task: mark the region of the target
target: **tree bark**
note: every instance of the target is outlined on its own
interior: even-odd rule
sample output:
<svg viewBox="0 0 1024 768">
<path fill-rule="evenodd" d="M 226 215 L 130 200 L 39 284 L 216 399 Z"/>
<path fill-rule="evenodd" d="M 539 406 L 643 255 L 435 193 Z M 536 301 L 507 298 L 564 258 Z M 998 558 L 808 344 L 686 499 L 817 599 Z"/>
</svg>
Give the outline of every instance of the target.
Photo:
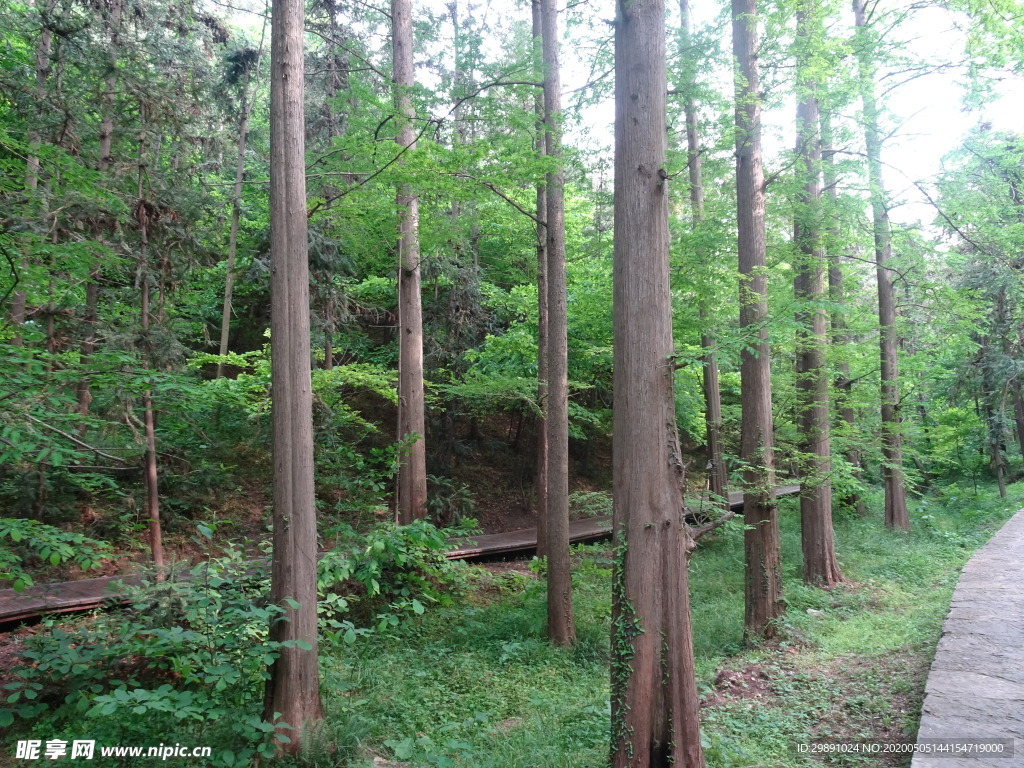
<svg viewBox="0 0 1024 768">
<path fill-rule="evenodd" d="M 613 473 L 615 558 L 613 580 L 611 692 L 611 765 L 615 768 L 704 768 L 698 720 L 699 709 L 692 643 L 687 568 L 692 541 L 683 516 L 683 466 L 676 426 L 670 279 L 666 145 L 666 53 L 664 0 L 618 0 L 615 36 L 614 327 Z"/>
<path fill-rule="evenodd" d="M 425 517 L 427 493 L 425 435 L 425 408 L 423 374 L 423 339 L 419 243 L 418 198 L 407 181 L 398 185 L 396 200 L 399 219 L 398 253 L 399 345 L 398 440 L 404 443 L 398 474 L 397 518 L 403 525 Z M 412 32 L 411 0 L 391 0 L 394 96 L 399 129 L 395 142 L 410 150 L 415 148 L 415 132 L 412 122 L 415 116 L 410 93 L 414 83 L 414 58 Z"/>
<path fill-rule="evenodd" d="M 706 406 L 705 415 L 708 462 L 707 473 L 709 490 L 716 499 L 715 504 L 728 513 L 730 509 L 727 495 L 728 475 L 723 453 L 723 424 L 719 383 L 719 374 L 715 350 L 716 342 L 714 332 L 704 330 L 701 335 L 701 346 L 703 350 L 703 392 Z M 702 159 L 697 108 L 693 92 L 696 84 L 692 78 L 683 84 L 687 94 L 684 103 L 688 156 L 689 190 L 693 228 L 698 231 L 704 218 L 704 190 L 702 176 Z M 679 0 L 681 18 L 680 57 L 688 57 L 691 44 L 691 17 L 689 0 Z M 706 301 L 701 304 L 699 311 L 702 327 L 706 328 L 709 322 L 710 304 Z M 703 260 L 704 254 L 698 250 L 698 259 Z"/>
<path fill-rule="evenodd" d="M 35 53 L 35 97 L 37 106 L 41 108 L 46 103 L 47 91 L 47 83 L 51 67 L 52 30 L 44 23 L 41 27 Z M 28 142 L 28 154 L 26 160 L 25 187 L 29 198 L 33 197 L 37 191 L 41 167 L 38 153 L 42 140 L 38 127 L 33 126 L 29 133 Z M 23 289 L 16 289 L 11 296 L 9 314 L 14 333 L 10 343 L 15 346 L 21 346 L 23 342 L 20 330 L 25 321 L 27 309 L 27 292 Z M 19 272 L 24 273 L 29 265 L 29 257 L 27 249 L 21 260 Z M 52 0 L 44 6 L 44 15 L 48 16 L 57 4 Z"/>
<path fill-rule="evenodd" d="M 1021 386 L 1019 380 L 1014 379 L 1011 383 L 1014 409 L 1014 415 L 1017 433 L 1018 445 L 1024 457 L 1024 398 L 1022 398 Z"/>
<path fill-rule="evenodd" d="M 537 430 L 536 461 L 537 535 L 537 557 L 547 556 L 548 478 L 547 474 L 548 448 L 547 418 L 549 333 L 548 325 L 547 230 L 544 222 L 547 214 L 547 194 L 546 183 L 542 182 L 536 186 L 536 232 L 538 304 L 538 404 L 540 408 Z M 540 0 L 531 0 L 532 32 L 534 44 L 534 59 L 542 68 L 543 46 L 542 21 Z M 540 89 L 535 92 L 536 138 L 535 150 L 540 157 L 546 155 L 546 142 L 544 126 L 544 91 Z"/>
<path fill-rule="evenodd" d="M 878 293 L 880 337 L 881 387 L 881 429 L 883 462 L 882 471 L 885 494 L 885 526 L 909 531 L 910 524 L 905 495 L 905 482 L 902 464 L 902 436 L 898 389 L 898 347 L 894 287 L 888 263 L 891 257 L 891 236 L 885 189 L 882 180 L 881 152 L 882 142 L 878 122 L 878 110 L 875 95 L 875 69 L 867 19 L 867 0 L 853 0 L 857 42 L 857 51 L 872 210 Z"/>
<path fill-rule="evenodd" d="M 794 288 L 797 304 L 796 381 L 802 462 L 800 501 L 804 583 L 829 588 L 844 580 L 836 558 L 832 520 L 831 453 L 829 414 L 829 382 L 826 361 L 825 261 L 821 199 L 821 144 L 819 132 L 819 85 L 813 63 L 823 36 L 819 6 L 809 2 L 797 9 L 797 113 L 796 117 L 798 172 L 804 179 L 795 210 L 794 241 L 798 249 Z"/>
<path fill-rule="evenodd" d="M 110 59 L 110 74 L 107 79 L 102 108 L 103 115 L 99 136 L 100 146 L 97 167 L 100 171 L 106 171 L 110 164 L 114 118 L 115 94 L 117 82 L 117 67 L 120 45 L 120 24 L 123 5 L 122 0 L 113 0 L 109 5 L 109 16 L 107 20 L 108 48 Z M 95 330 L 98 319 L 98 309 L 100 268 L 97 264 L 89 273 L 89 281 L 86 286 L 86 302 L 83 318 L 86 335 L 81 344 L 80 360 L 83 365 L 87 363 L 95 351 Z M 76 387 L 76 394 L 79 414 L 83 419 L 79 432 L 84 435 L 86 427 L 83 420 L 88 414 L 92 398 L 88 376 L 83 375 Z M 155 476 L 153 482 L 155 488 Z"/>
<path fill-rule="evenodd" d="M 144 473 L 147 501 L 146 505 L 152 555 L 157 574 L 157 580 L 163 580 L 164 575 L 162 571 L 164 564 L 160 515 L 158 472 L 155 431 L 155 420 L 151 390 L 147 389 L 142 398 L 146 447 L 144 458 Z M 151 319 L 148 253 L 149 203 L 144 197 L 144 142 L 140 142 L 138 169 L 136 217 L 139 226 L 140 246 L 137 274 L 140 290 L 141 331 L 144 348 L 144 364 L 147 369 L 152 368 L 150 331 Z"/>
<path fill-rule="evenodd" d="M 544 67 L 544 105 L 546 154 L 559 163 L 558 169 L 546 176 L 547 197 L 546 204 L 548 326 L 547 459 L 547 536 L 548 638 L 557 645 L 570 645 L 575 642 L 569 551 L 568 479 L 568 370 L 566 258 L 564 207 L 564 176 L 561 164 L 561 91 L 556 0 L 540 0 Z"/>
<path fill-rule="evenodd" d="M 768 334 L 765 326 L 768 316 L 766 269 L 765 206 L 761 143 L 761 114 L 756 0 L 732 0 L 733 47 L 736 64 L 737 215 L 738 229 L 740 329 L 749 340 L 741 352 L 741 458 L 744 468 L 745 616 L 744 635 L 749 640 L 757 636 L 769 637 L 775 634 L 773 620 L 783 613 L 777 507 L 774 488 L 774 443 Z"/>
<path fill-rule="evenodd" d="M 117 80 L 117 68 L 120 44 L 119 32 L 123 6 L 122 0 L 111 0 L 109 4 L 109 17 L 108 21 L 109 37 L 110 74 L 107 79 L 106 86 L 102 101 L 102 118 L 99 136 L 99 149 L 98 170 L 106 171 L 112 161 L 111 155 L 114 120 L 114 111 Z"/>
<path fill-rule="evenodd" d="M 299 0 L 274 0 L 272 8 L 270 145 L 272 417 L 273 421 L 274 517 L 271 601 L 285 611 L 271 626 L 271 639 L 296 643 L 283 648 L 271 668 L 265 696 L 264 717 L 277 725 L 277 733 L 291 740 L 278 743 L 279 752 L 292 754 L 301 751 L 309 733 L 323 718 L 319 690 L 316 571 L 317 537 L 315 510 L 311 391 L 308 244 L 305 174 L 304 111 L 303 3 Z"/>
<path fill-rule="evenodd" d="M 828 296 L 834 307 L 831 317 L 832 343 L 834 348 L 846 348 L 853 341 L 847 329 L 844 305 L 846 298 L 844 275 L 840 260 L 840 249 L 841 235 L 836 214 L 832 213 L 833 223 L 825 250 L 828 264 Z M 856 417 L 853 407 L 849 404 L 851 381 L 850 366 L 845 354 L 841 354 L 834 366 L 836 373 L 836 396 L 840 417 L 844 423 L 845 432 L 851 436 L 856 433 L 855 423 Z M 832 148 L 833 137 L 830 114 L 826 108 L 820 114 L 822 152 L 827 152 L 823 159 L 824 187 L 835 211 L 838 198 L 838 180 Z M 855 478 L 860 481 L 863 475 L 860 451 L 856 446 L 848 446 L 845 453 L 845 460 L 852 466 Z M 852 492 L 841 499 L 840 503 L 856 510 L 858 516 L 865 516 L 867 511 L 863 497 L 858 492 Z"/>
<path fill-rule="evenodd" d="M 248 90 L 249 82 L 254 68 L 258 78 L 260 63 L 262 58 L 263 42 L 262 38 L 254 67 L 247 67 L 241 87 L 242 99 L 238 126 L 239 140 L 236 164 L 236 171 L 232 202 L 232 216 L 229 237 L 219 350 L 219 354 L 222 358 L 228 354 L 230 325 L 231 318 L 235 262 L 237 249 L 237 242 L 241 208 L 242 186 L 245 170 L 245 155 L 247 143 L 248 121 L 250 109 Z M 225 365 L 222 359 L 217 365 L 216 378 L 223 377 Z"/>
</svg>

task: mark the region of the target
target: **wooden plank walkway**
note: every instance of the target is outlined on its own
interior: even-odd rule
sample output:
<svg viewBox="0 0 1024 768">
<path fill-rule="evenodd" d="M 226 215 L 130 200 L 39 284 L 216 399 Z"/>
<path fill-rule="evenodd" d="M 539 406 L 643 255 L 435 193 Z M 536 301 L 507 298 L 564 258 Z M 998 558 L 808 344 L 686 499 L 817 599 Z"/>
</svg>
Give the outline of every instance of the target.
<svg viewBox="0 0 1024 768">
<path fill-rule="evenodd" d="M 917 742 L 918 750 L 912 760 L 912 768 L 1007 768 L 1024 765 L 1024 622 L 1024 590 L 1021 586 L 1021 572 L 1024 561 L 1024 511 L 1017 512 L 967 563 L 960 576 L 927 681 Z M 1001 752 L 998 744 L 981 740 L 1003 740 Z"/>
<path fill-rule="evenodd" d="M 537 537 L 536 527 L 501 533 L 484 534 L 451 541 L 456 547 L 447 553 L 448 559 L 471 559 L 489 556 L 531 552 L 536 549 Z M 608 516 L 600 516 L 570 522 L 570 543 L 576 544 L 596 541 L 611 535 L 612 518 Z M 735 511 L 743 508 L 743 496 L 741 492 L 730 492 L 729 497 L 730 507 Z M 777 488 L 776 496 L 792 495 L 799 492 L 799 485 L 790 485 Z"/>
<path fill-rule="evenodd" d="M 91 610 L 108 603 L 123 602 L 123 596 L 109 587 L 113 582 L 138 583 L 139 576 L 126 575 L 77 580 L 70 582 L 33 585 L 19 594 L 10 589 L 0 591 L 0 624 L 8 624 L 48 614 Z M 490 556 L 528 553 L 535 550 L 537 541 L 536 527 L 501 533 L 486 534 L 449 540 L 452 547 L 446 554 L 449 559 L 472 559 Z M 611 516 L 604 516 L 570 522 L 570 543 L 582 543 L 596 541 L 611 535 Z M 729 493 L 730 506 L 735 510 L 742 508 L 742 493 Z M 789 495 L 799 492 L 798 484 L 777 488 L 777 496 Z"/>
</svg>

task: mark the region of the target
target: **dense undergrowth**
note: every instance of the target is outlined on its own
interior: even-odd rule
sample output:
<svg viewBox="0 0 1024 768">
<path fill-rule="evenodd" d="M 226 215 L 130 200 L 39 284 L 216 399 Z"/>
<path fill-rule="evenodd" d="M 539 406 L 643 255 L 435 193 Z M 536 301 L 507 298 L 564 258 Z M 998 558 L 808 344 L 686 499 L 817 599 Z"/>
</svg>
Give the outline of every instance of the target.
<svg viewBox="0 0 1024 768">
<path fill-rule="evenodd" d="M 437 768 L 595 768 L 607 763 L 610 561 L 607 545 L 579 548 L 574 556 L 574 588 L 579 643 L 569 650 L 553 648 L 545 641 L 543 563 L 504 563 L 483 568 L 445 564 L 437 554 L 443 540 L 427 526 L 404 533 L 390 529 L 361 538 L 353 534 L 321 570 L 324 603 L 321 683 L 328 724 L 306 760 L 316 766 L 410 765 Z M 997 526 L 1024 502 L 1024 487 L 1012 486 L 1008 500 L 951 486 L 936 497 L 914 504 L 912 536 L 883 529 L 878 513 L 866 519 L 837 515 L 837 549 L 849 584 L 828 592 L 800 585 L 799 516 L 793 499 L 781 503 L 787 610 L 778 641 L 753 649 L 742 648 L 742 531 L 738 523 L 704 539 L 691 561 L 694 628 L 708 766 L 723 768 L 815 765 L 796 745 L 815 739 L 913 739 L 925 675 L 960 567 Z M 263 666 L 276 652 L 264 630 L 273 610 L 260 597 L 263 575 L 241 571 L 236 559 L 220 560 L 189 584 L 162 585 L 138 594 L 134 608 L 49 628 L 31 638 L 22 657 L 32 664 L 7 679 L 9 707 L 21 711 L 8 738 L 89 738 L 104 744 L 181 743 L 214 747 L 213 765 L 249 764 L 267 746 L 260 714 Z"/>
</svg>

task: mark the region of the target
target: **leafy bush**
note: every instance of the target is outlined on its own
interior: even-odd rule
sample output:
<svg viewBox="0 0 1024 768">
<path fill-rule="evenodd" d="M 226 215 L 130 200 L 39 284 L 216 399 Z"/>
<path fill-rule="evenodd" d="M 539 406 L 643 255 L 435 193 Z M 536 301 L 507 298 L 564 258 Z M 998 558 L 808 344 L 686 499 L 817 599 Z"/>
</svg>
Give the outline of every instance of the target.
<svg viewBox="0 0 1024 768">
<path fill-rule="evenodd" d="M 189 581 L 153 583 L 130 589 L 131 607 L 123 612 L 104 614 L 69 631 L 55 627 L 29 638 L 22 656 L 27 664 L 15 671 L 14 681 L 6 686 L 11 709 L 0 710 L 0 725 L 10 725 L 17 716 L 35 721 L 32 730 L 51 739 L 88 733 L 101 744 L 147 744 L 155 733 L 179 733 L 187 727 L 194 742 L 218 745 L 210 766 L 248 765 L 256 755 L 272 756 L 272 725 L 262 719 L 262 687 L 268 676 L 267 667 L 287 644 L 268 639 L 269 626 L 284 610 L 268 603 L 262 597 L 267 585 L 266 573 L 253 569 L 238 550 L 229 550 L 224 557 L 192 568 Z"/>
<path fill-rule="evenodd" d="M 457 483 L 454 479 L 433 475 L 428 475 L 428 482 L 430 486 L 427 501 L 427 509 L 429 518 L 437 525 L 449 527 L 461 526 L 463 522 L 468 520 L 475 510 L 475 500 L 468 486 L 463 483 Z"/>
<path fill-rule="evenodd" d="M 33 558 L 52 566 L 73 563 L 85 570 L 96 568 L 112 551 L 107 543 L 95 540 L 78 533 L 71 533 L 37 521 L 18 518 L 0 518 L 0 581 L 11 582 L 14 590 L 19 592 L 34 582 L 26 570 Z"/>
<path fill-rule="evenodd" d="M 325 638 L 353 642 L 357 635 L 372 631 L 382 631 L 398 625 L 403 618 L 424 613 L 426 603 L 451 604 L 451 588 L 461 585 L 461 565 L 448 560 L 445 554 L 447 544 L 445 532 L 422 520 L 399 527 L 391 523 L 382 525 L 363 537 L 349 529 L 343 536 L 343 542 L 322 557 L 318 566 L 318 589 L 321 595 L 320 611 Z"/>
<path fill-rule="evenodd" d="M 613 511 L 613 504 L 611 494 L 606 491 L 587 492 L 583 491 L 578 491 L 570 494 L 568 501 L 571 512 L 582 514 L 588 517 L 594 517 L 611 515 Z"/>
</svg>

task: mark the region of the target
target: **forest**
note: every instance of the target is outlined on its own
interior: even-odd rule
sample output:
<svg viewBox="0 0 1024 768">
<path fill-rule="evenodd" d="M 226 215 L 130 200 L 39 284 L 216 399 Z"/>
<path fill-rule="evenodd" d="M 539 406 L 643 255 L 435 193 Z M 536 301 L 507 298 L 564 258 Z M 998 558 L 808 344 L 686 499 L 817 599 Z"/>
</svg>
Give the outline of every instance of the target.
<svg viewBox="0 0 1024 768">
<path fill-rule="evenodd" d="M 798 745 L 839 740 L 914 742 L 928 670 L 960 567 L 1024 502 L 1024 140 L 1005 117 L 1022 80 L 1021 0 L 733 0 L 729 3 L 651 0 L 449 0 L 271 0 L 0 0 L 0 606 L 95 577 L 113 577 L 104 606 L 0 624 L 0 765 L 85 757 L 120 766 L 146 763 L 126 747 L 163 748 L 176 764 L 479 768 L 907 766 L 909 757 L 800 752 Z M 466 563 L 458 548 L 508 531 L 530 534 L 530 553 Z M 579 524 L 602 527 L 600 541 L 572 543 Z"/>
</svg>

